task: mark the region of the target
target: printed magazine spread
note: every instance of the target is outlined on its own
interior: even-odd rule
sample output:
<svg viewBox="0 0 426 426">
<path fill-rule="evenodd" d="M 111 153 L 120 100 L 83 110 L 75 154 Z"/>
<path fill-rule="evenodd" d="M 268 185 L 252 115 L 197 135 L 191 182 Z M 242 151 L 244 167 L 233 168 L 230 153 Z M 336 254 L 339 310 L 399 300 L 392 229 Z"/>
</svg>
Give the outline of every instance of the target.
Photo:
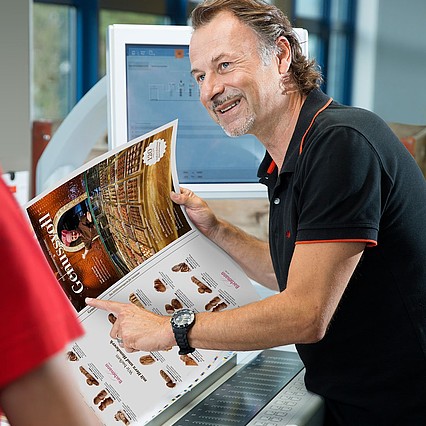
<svg viewBox="0 0 426 426">
<path fill-rule="evenodd" d="M 177 309 L 188 307 L 200 312 L 235 308 L 258 299 L 256 291 L 241 269 L 232 259 L 200 233 L 189 220 L 183 208 L 170 200 L 170 191 L 179 191 L 175 161 L 176 120 L 99 157 L 75 172 L 56 187 L 32 200 L 26 207 L 27 214 L 44 253 L 63 290 L 76 310 L 87 334 L 70 345 L 67 356 L 85 399 L 105 425 L 130 424 L 144 425 L 209 374 L 229 357 L 232 353 L 200 350 L 185 356 L 179 356 L 177 346 L 161 352 L 125 352 L 109 334 L 115 318 L 113 314 L 87 307 L 84 301 L 87 296 L 134 304 L 162 315 L 170 315 Z"/>
</svg>

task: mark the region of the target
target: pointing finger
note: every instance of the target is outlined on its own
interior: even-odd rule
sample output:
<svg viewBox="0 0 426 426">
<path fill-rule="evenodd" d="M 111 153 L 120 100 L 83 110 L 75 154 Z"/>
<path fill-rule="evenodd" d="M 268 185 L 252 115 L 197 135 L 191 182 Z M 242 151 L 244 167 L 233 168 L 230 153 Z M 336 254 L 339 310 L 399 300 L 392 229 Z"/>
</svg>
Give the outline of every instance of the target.
<svg viewBox="0 0 426 426">
<path fill-rule="evenodd" d="M 120 313 L 121 310 L 123 305 L 127 305 L 119 302 L 95 299 L 93 298 L 86 298 L 85 301 L 87 305 L 106 311 L 111 312 L 116 315 Z"/>
</svg>

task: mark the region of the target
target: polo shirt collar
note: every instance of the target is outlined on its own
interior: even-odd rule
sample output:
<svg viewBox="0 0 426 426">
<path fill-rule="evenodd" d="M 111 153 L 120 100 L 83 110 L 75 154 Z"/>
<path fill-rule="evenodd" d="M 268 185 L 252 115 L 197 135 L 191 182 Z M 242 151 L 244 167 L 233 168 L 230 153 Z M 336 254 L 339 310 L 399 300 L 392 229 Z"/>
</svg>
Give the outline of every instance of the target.
<svg viewBox="0 0 426 426">
<path fill-rule="evenodd" d="M 322 110 L 326 108 L 332 99 L 321 91 L 320 89 L 315 89 L 309 93 L 303 105 L 291 140 L 287 151 L 284 160 L 280 173 L 287 172 L 294 172 L 297 160 L 300 153 L 302 142 L 306 133 L 318 114 Z M 272 159 L 267 151 L 266 154 L 259 168 L 258 173 L 258 178 L 264 178 L 267 174 L 272 172 L 271 167 Z"/>
</svg>

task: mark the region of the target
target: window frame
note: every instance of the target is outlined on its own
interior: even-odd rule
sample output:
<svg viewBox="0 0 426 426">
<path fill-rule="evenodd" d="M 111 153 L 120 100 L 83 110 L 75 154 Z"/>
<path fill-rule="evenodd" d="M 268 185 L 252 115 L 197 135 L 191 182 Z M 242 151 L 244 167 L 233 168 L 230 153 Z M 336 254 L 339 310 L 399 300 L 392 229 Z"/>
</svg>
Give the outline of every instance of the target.
<svg viewBox="0 0 426 426">
<path fill-rule="evenodd" d="M 32 0 L 36 3 L 63 5 L 75 8 L 77 20 L 76 29 L 76 89 L 75 100 L 80 100 L 84 95 L 99 79 L 99 62 L 98 58 L 99 32 L 99 13 L 101 9 L 117 10 L 158 14 L 169 17 L 171 24 L 178 25 L 187 25 L 189 0 L 169 0 L 144 2 L 143 11 L 141 11 L 141 2 L 137 0 L 128 0 L 124 2 L 117 0 Z M 354 57 L 356 0 L 348 0 L 348 6 L 346 19 L 344 23 L 331 22 L 331 0 L 323 0 L 322 16 L 317 19 L 299 17 L 295 15 L 297 0 L 291 0 L 292 20 L 295 26 L 307 29 L 309 33 L 317 35 L 319 40 L 319 55 L 316 59 L 322 70 L 324 77 L 323 91 L 327 92 L 328 65 L 330 61 L 330 35 L 335 34 L 343 34 L 346 39 L 345 55 L 342 79 L 342 87 L 338 87 L 343 97 L 338 101 L 350 105 L 352 96 L 352 81 Z"/>
<path fill-rule="evenodd" d="M 33 0 L 34 3 L 39 3 L 74 7 L 76 11 L 76 89 L 75 98 L 77 102 L 81 99 L 88 90 L 96 84 L 99 79 L 99 60 L 98 56 L 99 36 L 99 13 L 101 9 L 119 10 L 148 13 L 163 14 L 169 17 L 172 24 L 177 25 L 185 25 L 187 22 L 187 0 L 166 0 L 162 3 L 157 0 L 145 3 L 141 12 L 141 2 L 137 1 L 127 0 L 126 2 L 114 0 Z"/>
<path fill-rule="evenodd" d="M 345 38 L 345 57 L 343 63 L 342 84 L 339 88 L 342 95 L 338 101 L 342 103 L 350 105 L 352 100 L 352 84 L 354 57 L 356 13 L 357 0 L 347 0 L 346 18 L 344 22 L 332 22 L 332 0 L 323 0 L 323 6 L 320 18 L 305 18 L 296 16 L 296 4 L 298 0 L 292 0 L 292 20 L 295 26 L 307 29 L 309 34 L 314 34 L 318 36 L 319 42 L 319 55 L 315 58 L 317 62 L 321 67 L 324 79 L 322 89 L 327 92 L 330 58 L 331 55 L 330 48 L 331 35 L 336 34 L 342 34 Z"/>
</svg>

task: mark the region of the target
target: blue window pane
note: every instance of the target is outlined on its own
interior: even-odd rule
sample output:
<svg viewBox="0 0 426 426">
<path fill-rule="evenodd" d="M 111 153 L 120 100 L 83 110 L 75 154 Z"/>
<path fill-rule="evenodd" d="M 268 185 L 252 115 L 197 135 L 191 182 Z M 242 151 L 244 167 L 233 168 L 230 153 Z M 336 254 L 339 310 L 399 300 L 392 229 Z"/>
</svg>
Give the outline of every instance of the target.
<svg viewBox="0 0 426 426">
<path fill-rule="evenodd" d="M 321 56 L 321 41 L 318 35 L 311 33 L 310 35 L 309 33 L 308 44 L 308 55 L 310 59 L 314 59 L 318 62 L 320 60 Z"/>
<path fill-rule="evenodd" d="M 297 0 L 295 6 L 295 12 L 296 16 L 300 18 L 304 18 L 321 19 L 323 12 L 323 0 Z"/>
<path fill-rule="evenodd" d="M 331 7 L 330 14 L 332 23 L 333 22 L 338 22 L 343 23 L 347 22 L 349 18 L 348 13 L 349 15 L 349 0 L 332 0 L 331 3 Z"/>
<path fill-rule="evenodd" d="M 295 25 L 307 28 L 309 35 L 309 47 L 310 57 L 314 57 L 320 66 L 324 77 L 323 89 L 342 103 L 351 104 L 351 71 L 353 54 L 351 47 L 353 43 L 354 11 L 356 7 L 356 0 L 294 0 L 295 9 Z"/>
<path fill-rule="evenodd" d="M 33 61 L 34 67 L 32 93 L 33 91 L 33 119 L 47 119 L 55 121 L 64 119 L 76 102 L 76 8 L 60 5 L 34 3 L 33 8 Z"/>
<path fill-rule="evenodd" d="M 327 70 L 327 93 L 338 101 L 340 102 L 344 102 L 344 81 L 346 65 L 346 37 L 341 34 L 331 34 L 329 48 L 329 58 Z"/>
</svg>

